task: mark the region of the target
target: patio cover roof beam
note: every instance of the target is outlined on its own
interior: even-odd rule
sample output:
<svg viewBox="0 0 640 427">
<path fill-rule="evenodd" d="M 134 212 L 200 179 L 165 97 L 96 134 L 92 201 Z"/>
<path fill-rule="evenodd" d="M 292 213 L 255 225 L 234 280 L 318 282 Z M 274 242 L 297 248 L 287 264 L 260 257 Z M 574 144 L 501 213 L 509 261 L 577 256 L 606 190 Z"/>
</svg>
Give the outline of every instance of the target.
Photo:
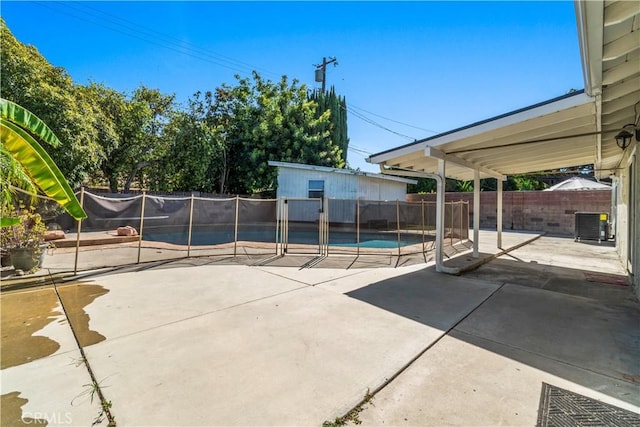
<svg viewBox="0 0 640 427">
<path fill-rule="evenodd" d="M 463 159 L 459 157 L 444 153 L 442 151 L 438 150 L 433 147 L 427 146 L 424 151 L 425 156 L 434 158 L 448 162 L 474 170 L 476 170 L 493 178 L 502 179 L 504 175 L 498 172 L 493 170 L 476 164 Z"/>
<path fill-rule="evenodd" d="M 620 130 L 610 130 L 608 131 L 602 131 L 590 132 L 568 135 L 551 137 L 533 140 L 502 144 L 502 145 L 489 146 L 473 148 L 466 148 L 450 151 L 447 154 L 467 153 L 498 148 L 510 148 L 518 146 L 538 143 L 549 142 L 560 140 L 578 138 L 589 136 L 599 135 L 605 133 L 614 133 Z"/>
</svg>

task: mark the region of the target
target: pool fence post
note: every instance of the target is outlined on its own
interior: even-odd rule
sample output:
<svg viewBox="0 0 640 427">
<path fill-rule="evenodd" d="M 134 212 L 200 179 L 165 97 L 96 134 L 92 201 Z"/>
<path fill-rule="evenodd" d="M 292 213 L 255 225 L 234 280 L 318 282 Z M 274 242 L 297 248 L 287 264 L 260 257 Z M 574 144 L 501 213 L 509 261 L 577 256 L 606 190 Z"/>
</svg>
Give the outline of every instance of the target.
<svg viewBox="0 0 640 427">
<path fill-rule="evenodd" d="M 320 207 L 318 217 L 318 255 L 322 255 L 322 251 L 323 221 L 323 210 L 322 212 L 323 204 L 323 199 L 320 199 Z"/>
<path fill-rule="evenodd" d="M 236 195 L 235 212 L 235 216 L 234 237 L 234 257 L 236 257 L 237 253 L 238 230 L 238 223 L 239 211 L 238 213 L 239 207 L 239 195 Z"/>
<path fill-rule="evenodd" d="M 450 216 L 451 220 L 450 231 L 450 243 L 453 248 L 453 239 L 454 221 L 453 202 L 454 201 L 450 202 Z"/>
<path fill-rule="evenodd" d="M 277 256 L 279 253 L 279 235 L 281 214 L 281 200 L 280 198 L 276 198 L 276 218 L 275 239 L 275 255 Z"/>
<path fill-rule="evenodd" d="M 189 227 L 188 230 L 188 244 L 187 257 L 191 256 L 190 255 L 190 253 L 192 238 L 192 224 L 194 205 L 194 194 L 195 193 L 191 192 L 190 203 Z"/>
<path fill-rule="evenodd" d="M 144 217 L 146 198 L 146 191 L 143 190 L 142 195 L 142 202 L 140 218 L 140 230 L 139 235 L 138 250 L 137 261 L 138 265 L 140 263 L 141 253 L 141 248 L 143 232 L 144 222 Z"/>
<path fill-rule="evenodd" d="M 396 207 L 397 207 L 396 211 L 397 215 L 397 240 L 398 252 L 398 256 L 399 258 L 401 254 L 400 245 L 400 204 L 399 198 L 396 202 Z"/>
<path fill-rule="evenodd" d="M 421 219 L 422 239 L 422 250 L 423 254 L 425 257 L 425 261 L 426 263 L 425 246 L 425 211 L 424 198 L 422 198 L 421 201 Z"/>
<path fill-rule="evenodd" d="M 325 196 L 325 219 L 326 223 L 325 234 L 325 255 L 328 256 L 329 254 L 329 234 L 330 230 L 329 229 L 330 225 L 329 218 L 329 198 Z"/>
<path fill-rule="evenodd" d="M 282 226 L 282 253 L 283 255 L 287 253 L 288 249 L 288 199 L 285 198 L 283 201 L 283 218 L 284 220 Z"/>
<path fill-rule="evenodd" d="M 460 230 L 458 230 L 458 239 L 462 244 L 462 215 L 464 211 L 464 206 L 461 202 L 460 205 Z"/>
<path fill-rule="evenodd" d="M 77 273 L 77 270 L 79 250 L 80 243 L 81 225 L 81 219 L 77 219 L 77 233 L 76 246 L 74 266 L 74 275 L 78 274 Z M 80 190 L 80 204 L 83 209 L 84 206 L 84 187 L 82 186 Z"/>
<path fill-rule="evenodd" d="M 359 257 L 360 247 L 360 200 L 358 197 L 356 200 L 356 234 L 357 252 L 356 256 Z"/>
</svg>

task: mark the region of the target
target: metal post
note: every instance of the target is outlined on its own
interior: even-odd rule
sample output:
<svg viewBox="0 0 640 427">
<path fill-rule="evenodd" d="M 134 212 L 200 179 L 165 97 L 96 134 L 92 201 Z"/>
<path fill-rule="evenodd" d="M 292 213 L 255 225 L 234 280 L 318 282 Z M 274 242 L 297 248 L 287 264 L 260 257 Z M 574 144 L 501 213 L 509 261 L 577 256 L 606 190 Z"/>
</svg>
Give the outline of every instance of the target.
<svg viewBox="0 0 640 427">
<path fill-rule="evenodd" d="M 143 191 L 142 196 L 142 202 L 140 220 L 140 226 L 139 239 L 138 250 L 137 261 L 138 265 L 140 263 L 141 253 L 141 247 L 143 232 L 144 221 L 144 217 L 146 198 L 146 191 Z"/>
<path fill-rule="evenodd" d="M 77 233 L 76 248 L 74 266 L 74 275 L 78 274 L 77 273 L 78 258 L 79 252 L 80 241 L 81 227 L 81 219 L 77 219 Z M 80 196 L 80 203 L 81 207 L 85 207 L 83 206 L 84 198 L 84 187 L 81 187 Z"/>
<path fill-rule="evenodd" d="M 279 253 L 279 243 L 280 241 L 279 236 L 281 216 L 281 198 L 276 198 L 276 219 L 275 240 L 275 255 L 277 256 Z"/>
<path fill-rule="evenodd" d="M 238 232 L 238 227 L 239 207 L 239 195 L 236 196 L 235 212 L 235 216 L 234 237 L 234 258 L 237 254 L 237 250 Z"/>
<path fill-rule="evenodd" d="M 285 220 L 283 226 L 282 225 L 283 231 L 283 253 L 286 254 L 288 250 L 288 200 L 284 198 L 284 207 L 283 211 Z"/>
<path fill-rule="evenodd" d="M 463 218 L 464 204 L 462 203 L 460 203 L 460 209 L 459 207 L 460 213 L 459 234 L 459 242 L 462 242 L 463 238 L 462 239 Z"/>
<path fill-rule="evenodd" d="M 324 217 L 322 199 L 320 199 L 319 219 L 318 228 L 318 243 L 319 245 L 318 250 L 318 254 L 322 256 L 323 235 L 323 223 Z"/>
<path fill-rule="evenodd" d="M 399 257 L 401 253 L 400 248 L 400 209 L 399 200 L 397 200 L 396 202 L 397 210 L 396 208 L 397 214 L 397 239 L 398 253 Z"/>
<path fill-rule="evenodd" d="M 444 223 L 444 217 L 445 187 L 444 183 L 446 175 L 446 168 L 445 161 L 441 159 L 438 159 L 438 174 L 441 178 L 437 180 L 436 229 L 436 271 L 442 271 L 443 255 Z"/>
<path fill-rule="evenodd" d="M 502 250 L 502 241 L 503 219 L 503 183 L 501 178 L 498 178 L 497 181 L 497 224 L 497 247 Z"/>
<path fill-rule="evenodd" d="M 421 202 L 421 219 L 422 239 L 422 249 L 423 255 L 425 252 L 425 216 L 424 203 L 424 199 L 422 199 Z"/>
<path fill-rule="evenodd" d="M 450 243 L 452 247 L 453 245 L 454 223 L 453 205 L 454 203 L 452 200 L 450 203 L 449 201 L 451 223 L 450 228 Z"/>
<path fill-rule="evenodd" d="M 478 259 L 479 255 L 479 237 L 480 215 L 480 174 L 477 168 L 474 172 L 474 221 L 473 225 L 474 229 L 473 250 L 473 257 Z"/>
<path fill-rule="evenodd" d="M 356 199 L 356 208 L 357 206 L 356 213 L 356 223 L 357 251 L 357 256 L 359 256 L 360 246 L 360 225 L 359 227 L 360 221 L 360 206 L 359 199 Z"/>
<path fill-rule="evenodd" d="M 193 217 L 194 201 L 194 196 L 193 192 L 191 193 L 190 208 L 189 224 L 188 233 L 188 248 L 187 257 L 191 256 L 190 255 L 190 251 L 192 239 L 192 221 Z"/>
<path fill-rule="evenodd" d="M 329 216 L 329 202 L 328 198 L 325 198 L 325 217 L 326 221 L 325 234 L 325 255 L 328 256 L 329 254 L 329 235 L 330 231 L 329 229 L 330 225 Z"/>
</svg>

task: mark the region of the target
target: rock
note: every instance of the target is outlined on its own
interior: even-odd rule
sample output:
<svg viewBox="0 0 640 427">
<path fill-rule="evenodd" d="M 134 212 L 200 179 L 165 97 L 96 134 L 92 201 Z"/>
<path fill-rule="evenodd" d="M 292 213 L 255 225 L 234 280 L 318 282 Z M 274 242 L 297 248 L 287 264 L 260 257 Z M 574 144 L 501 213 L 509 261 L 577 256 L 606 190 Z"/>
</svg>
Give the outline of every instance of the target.
<svg viewBox="0 0 640 427">
<path fill-rule="evenodd" d="M 118 227 L 117 230 L 117 235 L 120 236 L 137 236 L 138 234 L 137 230 L 134 228 L 130 226 L 127 226 L 123 227 Z"/>
<path fill-rule="evenodd" d="M 47 241 L 56 240 L 65 238 L 65 234 L 63 230 L 49 230 L 44 232 L 44 240 Z"/>
</svg>

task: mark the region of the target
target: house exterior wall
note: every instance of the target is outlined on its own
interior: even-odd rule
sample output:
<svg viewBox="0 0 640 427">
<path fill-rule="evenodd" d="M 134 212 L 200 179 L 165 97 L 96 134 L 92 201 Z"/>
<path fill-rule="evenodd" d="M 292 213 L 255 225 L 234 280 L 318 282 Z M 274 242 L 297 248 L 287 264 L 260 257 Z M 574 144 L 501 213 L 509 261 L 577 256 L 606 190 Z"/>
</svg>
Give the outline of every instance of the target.
<svg viewBox="0 0 640 427">
<path fill-rule="evenodd" d="M 636 153 L 633 160 L 635 173 L 632 178 L 634 181 L 634 186 L 633 223 L 635 224 L 633 233 L 630 237 L 633 251 L 632 269 L 636 296 L 640 299 L 640 165 L 638 159 L 640 158 L 640 154 L 638 154 L 640 143 L 636 141 Z"/>
<path fill-rule="evenodd" d="M 605 212 L 611 214 L 611 191 L 603 190 L 590 190 L 588 191 L 527 191 L 503 192 L 503 229 L 543 231 L 551 234 L 573 236 L 575 228 L 575 212 Z M 497 224 L 496 212 L 497 208 L 497 192 L 484 192 L 480 192 L 480 226 L 484 228 L 496 228 Z M 469 202 L 471 219 L 473 214 L 473 193 L 446 193 L 445 198 L 447 202 L 460 200 Z M 435 201 L 435 194 L 418 195 L 414 194 L 407 194 L 407 201 L 413 201 L 422 200 Z"/>
<path fill-rule="evenodd" d="M 640 168 L 638 163 L 640 143 L 635 142 L 635 152 L 633 146 L 627 148 L 627 152 L 621 161 L 621 167 L 616 173 L 616 220 L 617 236 L 616 247 L 621 260 L 631 275 L 636 294 L 640 299 L 640 227 L 638 223 L 640 219 Z"/>
</svg>

